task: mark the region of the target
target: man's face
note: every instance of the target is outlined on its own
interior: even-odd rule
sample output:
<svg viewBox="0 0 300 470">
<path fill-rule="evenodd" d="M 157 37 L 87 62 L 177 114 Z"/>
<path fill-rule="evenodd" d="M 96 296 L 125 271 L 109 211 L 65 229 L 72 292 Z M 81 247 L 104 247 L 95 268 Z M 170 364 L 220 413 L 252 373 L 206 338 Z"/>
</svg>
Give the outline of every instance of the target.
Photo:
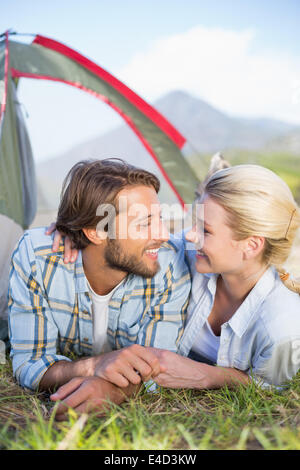
<svg viewBox="0 0 300 470">
<path fill-rule="evenodd" d="M 154 188 L 140 185 L 125 188 L 119 193 L 117 204 L 119 207 L 119 212 L 116 218 L 116 239 L 107 238 L 104 256 L 109 267 L 144 277 L 152 277 L 159 271 L 160 267 L 158 261 L 158 251 L 162 243 L 169 239 L 169 233 L 165 225 L 161 219 L 161 210 L 159 200 L 156 192 Z"/>
</svg>

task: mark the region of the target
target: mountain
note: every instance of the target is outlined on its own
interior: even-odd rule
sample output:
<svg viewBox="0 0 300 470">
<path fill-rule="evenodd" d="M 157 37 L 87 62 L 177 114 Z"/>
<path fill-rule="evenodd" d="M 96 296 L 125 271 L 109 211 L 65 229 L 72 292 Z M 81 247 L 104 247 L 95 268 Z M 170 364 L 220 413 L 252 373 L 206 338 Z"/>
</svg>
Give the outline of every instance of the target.
<svg viewBox="0 0 300 470">
<path fill-rule="evenodd" d="M 300 129 L 298 128 L 287 134 L 279 137 L 274 138 L 274 139 L 267 143 L 266 148 L 268 151 L 275 152 L 285 152 L 290 154 L 300 156 Z"/>
<path fill-rule="evenodd" d="M 272 119 L 265 118 L 253 119 L 241 117 L 232 117 L 216 109 L 204 101 L 181 91 L 176 91 L 166 95 L 155 103 L 156 108 L 166 116 L 179 130 L 199 153 L 212 153 L 234 148 L 253 149 L 258 149 L 262 147 L 271 139 L 284 135 L 294 129 L 296 126 Z"/>
<path fill-rule="evenodd" d="M 167 94 L 153 104 L 186 138 L 190 145 L 186 147 L 185 154 L 187 156 L 192 153 L 213 153 L 233 148 L 250 149 L 258 149 L 263 147 L 272 140 L 277 139 L 296 131 L 296 126 L 268 118 L 262 119 L 252 119 L 240 117 L 232 117 L 216 109 L 204 101 L 182 91 L 175 91 Z M 137 166 L 143 162 L 143 167 L 160 176 L 157 167 L 141 143 L 128 126 L 123 125 L 105 134 L 78 145 L 67 152 L 37 165 L 37 174 L 39 189 L 39 210 L 46 210 L 55 209 L 58 204 L 61 184 L 69 169 L 78 161 L 82 159 L 116 157 L 122 158 Z M 165 202 L 175 202 L 174 197 L 168 186 L 163 184 L 161 192 L 161 199 Z"/>
</svg>

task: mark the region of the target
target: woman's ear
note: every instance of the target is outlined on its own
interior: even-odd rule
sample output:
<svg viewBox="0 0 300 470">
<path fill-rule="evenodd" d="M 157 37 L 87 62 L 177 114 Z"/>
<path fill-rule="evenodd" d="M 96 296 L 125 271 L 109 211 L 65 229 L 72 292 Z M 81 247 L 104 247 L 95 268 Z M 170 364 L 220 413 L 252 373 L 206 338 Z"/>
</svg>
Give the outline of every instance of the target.
<svg viewBox="0 0 300 470">
<path fill-rule="evenodd" d="M 244 257 L 244 259 L 250 259 L 254 258 L 260 254 L 261 254 L 264 248 L 265 244 L 265 239 L 264 237 L 256 236 L 252 236 L 245 240 Z"/>
<path fill-rule="evenodd" d="M 90 242 L 96 245 L 100 245 L 106 240 L 107 236 L 107 232 L 103 232 L 98 230 L 95 228 L 83 228 L 82 230 L 87 238 L 91 241 Z"/>
</svg>

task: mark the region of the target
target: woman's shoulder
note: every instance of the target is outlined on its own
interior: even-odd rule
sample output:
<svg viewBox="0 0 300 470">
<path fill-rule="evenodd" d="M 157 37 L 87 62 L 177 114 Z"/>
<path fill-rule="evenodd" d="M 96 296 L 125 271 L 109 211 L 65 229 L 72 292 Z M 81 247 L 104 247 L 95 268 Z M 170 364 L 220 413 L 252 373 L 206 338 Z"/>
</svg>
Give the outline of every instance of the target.
<svg viewBox="0 0 300 470">
<path fill-rule="evenodd" d="M 273 288 L 266 297 L 261 305 L 259 318 L 262 321 L 270 336 L 275 340 L 291 337 L 300 336 L 300 295 L 288 289 L 281 281 L 278 274 L 276 272 L 274 286 Z"/>
<path fill-rule="evenodd" d="M 294 312 L 296 311 L 299 312 L 299 318 L 300 316 L 300 295 L 294 292 L 287 288 L 281 280 L 278 273 L 274 269 L 274 285 L 272 289 L 269 293 L 265 300 L 265 304 L 268 306 L 272 306 L 276 311 L 278 310 L 281 312 L 287 308 L 287 306 L 291 307 L 291 311 Z"/>
</svg>

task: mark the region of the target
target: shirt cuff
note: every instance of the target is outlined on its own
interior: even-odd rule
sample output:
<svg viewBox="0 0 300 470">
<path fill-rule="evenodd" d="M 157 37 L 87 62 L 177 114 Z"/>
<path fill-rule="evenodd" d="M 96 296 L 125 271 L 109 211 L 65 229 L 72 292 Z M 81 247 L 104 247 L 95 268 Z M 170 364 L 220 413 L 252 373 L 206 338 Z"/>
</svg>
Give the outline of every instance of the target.
<svg viewBox="0 0 300 470">
<path fill-rule="evenodd" d="M 152 380 L 148 380 L 150 381 L 144 382 L 144 384 L 147 393 L 157 393 L 159 388 L 157 384 Z"/>
<path fill-rule="evenodd" d="M 46 355 L 37 360 L 33 361 L 29 361 L 23 365 L 18 368 L 15 374 L 17 380 L 20 385 L 31 390 L 35 390 L 37 389 L 42 378 L 50 366 L 59 361 L 63 360 L 72 362 L 70 361 L 72 360 L 64 356 L 58 355 Z"/>
<path fill-rule="evenodd" d="M 266 390 L 270 390 L 283 391 L 287 388 L 287 386 L 281 385 L 281 386 L 268 383 L 269 382 L 265 381 L 263 377 L 256 375 L 253 374 L 253 372 L 248 372 L 248 375 L 251 381 L 252 382 L 253 382 L 259 387 L 262 389 Z"/>
</svg>

